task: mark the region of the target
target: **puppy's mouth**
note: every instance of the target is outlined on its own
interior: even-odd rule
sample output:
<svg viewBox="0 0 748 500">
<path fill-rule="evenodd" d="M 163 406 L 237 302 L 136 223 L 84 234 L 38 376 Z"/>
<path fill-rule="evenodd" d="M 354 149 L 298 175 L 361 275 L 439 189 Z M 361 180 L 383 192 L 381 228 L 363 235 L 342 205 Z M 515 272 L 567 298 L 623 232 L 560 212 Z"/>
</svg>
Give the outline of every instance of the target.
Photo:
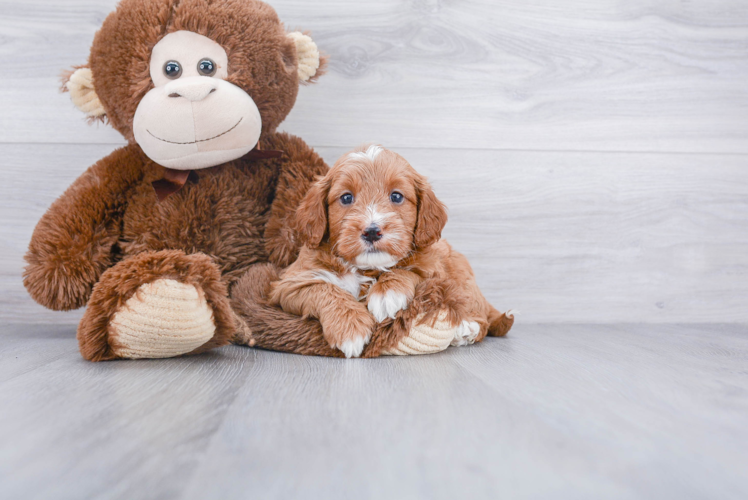
<svg viewBox="0 0 748 500">
<path fill-rule="evenodd" d="M 202 139 L 189 142 L 178 142 L 166 140 L 159 137 L 155 135 L 148 129 L 147 131 L 151 136 L 160 141 L 171 144 L 182 145 L 188 145 L 200 143 L 210 141 L 216 139 L 225 135 L 229 133 L 239 126 L 243 119 L 242 116 L 236 124 L 227 130 L 219 134 L 212 137 L 206 139 Z"/>
<path fill-rule="evenodd" d="M 362 269 L 387 269 L 393 267 L 398 261 L 398 259 L 389 253 L 384 251 L 376 250 L 372 244 L 367 245 L 367 249 L 356 257 L 355 262 L 356 266 Z"/>
</svg>

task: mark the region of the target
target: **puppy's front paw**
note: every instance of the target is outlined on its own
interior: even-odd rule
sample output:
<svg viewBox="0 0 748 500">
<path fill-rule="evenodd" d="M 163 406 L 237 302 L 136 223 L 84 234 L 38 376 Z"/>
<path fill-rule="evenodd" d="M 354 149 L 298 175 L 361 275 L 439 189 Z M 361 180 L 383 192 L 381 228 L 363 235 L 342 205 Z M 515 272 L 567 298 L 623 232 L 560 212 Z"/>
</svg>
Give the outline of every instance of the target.
<svg viewBox="0 0 748 500">
<path fill-rule="evenodd" d="M 356 303 L 354 307 L 338 307 L 320 319 L 323 329 L 323 333 L 330 346 L 341 350 L 347 358 L 360 356 L 365 346 L 369 343 L 374 325 L 374 321 L 362 304 Z"/>
<path fill-rule="evenodd" d="M 361 354 L 364 348 L 368 343 L 371 337 L 367 336 L 368 337 L 358 337 L 354 339 L 344 341 L 341 345 L 338 346 L 339 350 L 345 354 L 346 358 L 359 357 Z"/>
<path fill-rule="evenodd" d="M 380 323 L 388 318 L 394 319 L 399 311 L 407 308 L 411 300 L 406 294 L 392 290 L 383 293 L 374 293 L 369 296 L 367 307 L 372 316 Z"/>
<path fill-rule="evenodd" d="M 477 322 L 464 320 L 459 324 L 455 331 L 454 337 L 450 345 L 453 346 L 463 346 L 473 344 L 480 332 L 480 326 Z"/>
</svg>

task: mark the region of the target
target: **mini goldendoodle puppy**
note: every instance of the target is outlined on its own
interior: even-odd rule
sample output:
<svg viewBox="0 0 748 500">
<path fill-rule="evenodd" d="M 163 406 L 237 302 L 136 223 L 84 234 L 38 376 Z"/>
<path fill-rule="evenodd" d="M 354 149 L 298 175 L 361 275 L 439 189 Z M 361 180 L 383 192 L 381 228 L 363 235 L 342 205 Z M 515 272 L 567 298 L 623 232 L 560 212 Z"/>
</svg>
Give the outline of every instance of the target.
<svg viewBox="0 0 748 500">
<path fill-rule="evenodd" d="M 465 345 L 480 341 L 487 335 L 504 336 L 513 323 L 512 313 L 502 314 L 489 304 L 478 287 L 468 260 L 440 237 L 447 220 L 446 208 L 436 197 L 425 177 L 417 173 L 403 157 L 380 146 L 374 145 L 345 155 L 307 193 L 296 214 L 297 229 L 305 244 L 296 262 L 282 273 L 280 281 L 273 283 L 270 300 L 290 313 L 319 318 L 326 341 L 349 357 L 358 357 L 368 342 L 376 322 L 383 322 L 408 308 L 418 284 L 429 278 L 442 278 L 449 288 L 445 294 L 456 307 L 452 308 L 450 321 L 458 326 L 452 345 Z"/>
</svg>

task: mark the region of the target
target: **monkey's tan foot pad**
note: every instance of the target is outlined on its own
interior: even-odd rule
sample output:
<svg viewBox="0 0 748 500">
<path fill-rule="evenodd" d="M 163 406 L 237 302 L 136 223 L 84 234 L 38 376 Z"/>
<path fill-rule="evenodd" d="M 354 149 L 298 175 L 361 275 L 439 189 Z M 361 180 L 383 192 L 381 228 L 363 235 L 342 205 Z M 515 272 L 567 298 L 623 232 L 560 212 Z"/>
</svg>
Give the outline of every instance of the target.
<svg viewBox="0 0 748 500">
<path fill-rule="evenodd" d="M 453 326 L 445 320 L 447 315 L 446 313 L 442 313 L 432 327 L 426 324 L 419 324 L 423 317 L 423 314 L 417 317 L 407 337 L 402 338 L 397 346 L 388 350 L 383 351 L 381 355 L 410 355 L 431 354 L 443 351 L 447 349 L 454 338 L 458 327 Z"/>
<path fill-rule="evenodd" d="M 114 353 L 119 357 L 132 359 L 153 358 L 167 358 L 190 353 L 213 338 L 216 330 L 213 313 L 204 296 L 195 286 L 168 279 L 160 279 L 153 282 L 141 285 L 136 292 L 114 315 L 109 326 L 109 331 Z"/>
</svg>

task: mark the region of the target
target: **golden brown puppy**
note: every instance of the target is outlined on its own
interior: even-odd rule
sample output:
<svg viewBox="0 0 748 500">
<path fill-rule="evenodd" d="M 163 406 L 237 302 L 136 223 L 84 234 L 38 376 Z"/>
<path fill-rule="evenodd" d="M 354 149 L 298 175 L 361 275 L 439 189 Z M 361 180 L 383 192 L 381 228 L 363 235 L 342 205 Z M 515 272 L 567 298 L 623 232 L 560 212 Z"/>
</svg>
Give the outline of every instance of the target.
<svg viewBox="0 0 748 500">
<path fill-rule="evenodd" d="M 305 245 L 298 258 L 272 286 L 271 302 L 294 314 L 319 318 L 327 343 L 350 357 L 358 357 L 369 340 L 375 324 L 397 316 L 398 312 L 408 308 L 419 283 L 428 278 L 442 278 L 450 282 L 450 290 L 463 305 L 464 317 L 452 318 L 453 324 L 458 325 L 452 345 L 465 345 L 481 340 L 488 334 L 499 336 L 506 333 L 507 318 L 488 303 L 479 289 L 468 261 L 440 237 L 447 220 L 446 208 L 436 197 L 426 179 L 415 171 L 400 155 L 376 145 L 355 151 L 341 158 L 324 177 L 311 187 L 296 213 L 297 229 Z"/>
</svg>

